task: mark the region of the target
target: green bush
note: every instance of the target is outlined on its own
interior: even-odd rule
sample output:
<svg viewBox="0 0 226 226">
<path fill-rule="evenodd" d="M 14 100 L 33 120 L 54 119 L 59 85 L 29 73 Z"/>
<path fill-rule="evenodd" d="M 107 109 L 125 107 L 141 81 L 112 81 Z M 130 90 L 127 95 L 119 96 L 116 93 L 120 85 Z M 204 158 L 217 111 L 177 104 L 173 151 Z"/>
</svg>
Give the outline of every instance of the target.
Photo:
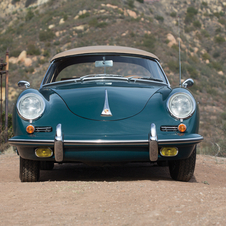
<svg viewBox="0 0 226 226">
<path fill-rule="evenodd" d="M 30 8 L 27 12 L 26 16 L 25 17 L 25 21 L 30 21 L 34 16 L 34 14 Z"/>
<path fill-rule="evenodd" d="M 169 68 L 172 72 L 177 73 L 179 72 L 179 65 L 178 61 L 174 61 L 172 60 L 170 61 L 169 61 L 167 65 L 168 65 Z"/>
<path fill-rule="evenodd" d="M 226 25 L 226 20 L 223 18 L 221 18 L 217 21 L 223 25 Z"/>
<path fill-rule="evenodd" d="M 40 31 L 39 33 L 39 37 L 40 41 L 45 41 L 52 40 L 55 36 L 55 35 L 52 30 L 49 30 L 49 29 L 45 31 Z"/>
<path fill-rule="evenodd" d="M 98 28 L 102 28 L 107 26 L 109 24 L 106 22 L 101 22 L 97 24 L 96 27 Z"/>
<path fill-rule="evenodd" d="M 176 12 L 172 12 L 171 14 L 170 12 L 170 16 L 175 18 L 177 15 L 177 13 Z"/>
<path fill-rule="evenodd" d="M 202 6 L 207 7 L 208 5 L 208 3 L 206 2 L 202 2 Z"/>
<path fill-rule="evenodd" d="M 135 0 L 141 3 L 144 3 L 144 0 Z"/>
<path fill-rule="evenodd" d="M 10 51 L 10 57 L 18 57 L 20 55 L 21 51 L 16 49 L 17 50 L 14 50 Z"/>
<path fill-rule="evenodd" d="M 217 34 L 221 33 L 222 31 L 220 27 L 216 29 L 215 32 Z"/>
<path fill-rule="evenodd" d="M 221 63 L 214 61 L 216 62 L 213 62 L 211 63 L 214 69 L 216 69 L 218 71 L 222 71 L 223 69 L 222 64 L 219 64 Z"/>
<path fill-rule="evenodd" d="M 37 48 L 36 47 L 34 44 L 29 44 L 27 47 L 27 54 L 30 55 L 40 55 L 41 53 L 39 49 Z"/>
<path fill-rule="evenodd" d="M 130 8 L 134 8 L 134 0 L 128 0 L 127 3 L 128 4 Z"/>
<path fill-rule="evenodd" d="M 198 11 L 198 10 L 193 7 L 188 7 L 187 10 L 187 14 L 196 15 L 197 15 Z"/>
<path fill-rule="evenodd" d="M 152 51 L 154 49 L 156 41 L 156 39 L 154 35 L 150 35 L 146 34 L 144 35 L 143 46 L 145 46 L 147 48 Z"/>
<path fill-rule="evenodd" d="M 210 60 L 210 55 L 208 53 L 204 53 L 202 56 L 203 59 L 206 60 Z"/>
<path fill-rule="evenodd" d="M 164 22 L 164 17 L 163 17 L 159 15 L 158 15 L 154 18 L 161 22 Z"/>
<path fill-rule="evenodd" d="M 87 11 L 86 13 L 79 15 L 79 19 L 83 19 L 90 16 L 90 15 Z"/>
<path fill-rule="evenodd" d="M 214 40 L 215 40 L 216 43 L 221 44 L 225 42 L 225 38 L 219 35 L 220 36 L 215 36 Z"/>
<path fill-rule="evenodd" d="M 196 20 L 193 22 L 193 26 L 199 28 L 201 28 L 201 24 L 200 21 Z"/>
<path fill-rule="evenodd" d="M 192 78 L 197 79 L 198 77 L 198 72 L 193 66 L 189 65 L 187 65 L 186 68 Z"/>
<path fill-rule="evenodd" d="M 214 59 L 215 58 L 218 58 L 220 56 L 220 52 L 219 51 L 215 51 L 213 54 Z"/>
<path fill-rule="evenodd" d="M 204 37 L 210 37 L 209 33 L 204 29 L 203 30 L 202 28 L 201 33 Z"/>
</svg>

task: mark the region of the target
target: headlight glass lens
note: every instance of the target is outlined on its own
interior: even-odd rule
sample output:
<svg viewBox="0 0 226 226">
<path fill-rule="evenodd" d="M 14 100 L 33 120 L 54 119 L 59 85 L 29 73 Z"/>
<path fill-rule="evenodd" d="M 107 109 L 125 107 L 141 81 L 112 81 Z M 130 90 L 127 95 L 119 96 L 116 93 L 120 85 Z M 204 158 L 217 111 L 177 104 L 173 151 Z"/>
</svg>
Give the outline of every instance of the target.
<svg viewBox="0 0 226 226">
<path fill-rule="evenodd" d="M 168 108 L 171 114 L 175 117 L 181 119 L 187 118 L 192 115 L 195 109 L 195 102 L 193 98 L 189 95 L 185 93 L 177 93 L 173 95 L 172 95 L 169 100 L 168 103 Z"/>
<path fill-rule="evenodd" d="M 45 105 L 44 101 L 42 97 L 38 95 L 33 93 L 29 93 L 22 96 L 19 100 L 17 104 L 17 108 L 19 113 L 21 117 L 28 120 L 32 120 L 36 119 L 41 116 L 44 111 Z"/>
</svg>

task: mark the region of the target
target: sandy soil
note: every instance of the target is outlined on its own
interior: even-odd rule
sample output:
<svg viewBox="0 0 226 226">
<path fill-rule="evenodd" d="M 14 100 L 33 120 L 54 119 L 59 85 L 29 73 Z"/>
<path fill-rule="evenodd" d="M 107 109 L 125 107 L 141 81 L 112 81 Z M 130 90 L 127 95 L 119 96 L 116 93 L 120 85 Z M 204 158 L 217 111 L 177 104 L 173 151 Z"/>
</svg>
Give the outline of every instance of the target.
<svg viewBox="0 0 226 226">
<path fill-rule="evenodd" d="M 90 167 L 80 164 L 55 164 L 54 170 L 50 171 L 41 171 L 40 182 L 34 183 L 21 183 L 18 176 L 19 158 L 15 153 L 8 154 L 0 155 L 0 225 L 33 225 L 42 226 L 47 225 L 121 225 L 123 226 L 132 225 L 226 225 L 226 159 L 216 158 L 208 156 L 197 156 L 197 162 L 194 176 L 190 182 L 178 182 L 171 180 L 167 167 L 161 167 L 147 163 L 143 164 L 129 164 L 122 167 Z"/>
</svg>

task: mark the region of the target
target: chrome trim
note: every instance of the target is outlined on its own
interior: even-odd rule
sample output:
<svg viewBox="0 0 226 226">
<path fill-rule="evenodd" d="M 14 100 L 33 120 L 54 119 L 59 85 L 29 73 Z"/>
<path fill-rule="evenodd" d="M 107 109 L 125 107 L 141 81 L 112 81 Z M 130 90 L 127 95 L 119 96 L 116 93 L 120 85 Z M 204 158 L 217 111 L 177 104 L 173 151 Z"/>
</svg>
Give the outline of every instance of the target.
<svg viewBox="0 0 226 226">
<path fill-rule="evenodd" d="M 56 133 L 55 140 L 60 141 L 62 141 L 63 140 L 62 135 L 62 128 L 61 124 L 58 124 L 56 127 Z"/>
<path fill-rule="evenodd" d="M 156 126 L 153 122 L 151 125 L 150 134 L 150 140 L 155 141 L 153 140 L 157 141 L 158 140 L 157 137 Z"/>
<path fill-rule="evenodd" d="M 184 119 L 190 118 L 194 113 L 196 108 L 196 102 L 193 96 L 185 92 L 176 92 L 171 95 L 169 97 L 167 101 L 167 108 L 168 110 L 171 115 L 172 116 L 177 119 L 179 120 Z M 171 99 L 174 95 L 178 95 L 176 94 L 184 94 L 190 97 L 193 103 L 193 109 L 190 114 L 186 117 L 184 118 L 180 118 L 174 115 L 171 110 L 169 106 L 169 103 Z"/>
<path fill-rule="evenodd" d="M 33 122 L 31 121 L 36 120 L 42 116 L 45 110 L 46 106 L 46 104 L 42 96 L 32 92 L 31 93 L 27 93 L 21 96 L 17 101 L 16 106 L 18 114 L 23 120 L 28 120 L 26 121 Z M 27 97 L 28 96 L 37 96 L 40 101 L 42 101 L 43 105 L 43 108 L 40 114 L 38 114 L 40 115 L 34 118 L 26 118 L 20 113 L 19 106 L 20 101 Z"/>
<path fill-rule="evenodd" d="M 85 145 L 88 144 L 104 144 L 102 145 L 109 144 L 134 144 L 147 145 L 149 144 L 149 140 L 104 140 L 100 139 L 98 140 L 64 140 L 64 144 L 73 144 L 71 143 L 77 144 L 81 144 Z M 179 143 L 191 143 L 196 142 L 194 141 L 201 142 L 203 139 L 203 137 L 199 137 L 197 138 L 176 139 L 160 139 L 158 140 L 158 144 L 165 144 L 170 143 L 168 144 L 175 142 L 176 144 Z M 9 142 L 11 144 L 15 144 L 20 142 L 24 144 L 32 144 L 36 143 L 47 144 L 54 144 L 54 140 L 45 140 L 25 139 L 9 139 L 8 143 Z"/>
<path fill-rule="evenodd" d="M 188 88 L 192 86 L 193 86 L 194 82 L 194 80 L 190 78 L 188 79 L 187 79 L 182 83 L 182 87 L 187 88 Z"/>
<path fill-rule="evenodd" d="M 21 81 L 18 82 L 18 87 L 24 87 L 25 85 L 25 88 L 29 88 L 30 87 L 30 83 L 26 81 L 21 80 Z"/>
<path fill-rule="evenodd" d="M 112 115 L 109 105 L 108 100 L 108 96 L 107 89 L 105 89 L 105 100 L 104 107 L 101 114 L 102 117 L 111 117 Z"/>
<path fill-rule="evenodd" d="M 40 149 L 40 147 L 35 149 L 35 153 L 36 157 L 41 158 L 48 158 L 53 156 L 53 150 L 51 148 L 47 147 L 47 149 L 51 150 L 51 156 L 45 157 L 43 157 L 37 156 L 36 151 L 38 149 Z"/>
</svg>

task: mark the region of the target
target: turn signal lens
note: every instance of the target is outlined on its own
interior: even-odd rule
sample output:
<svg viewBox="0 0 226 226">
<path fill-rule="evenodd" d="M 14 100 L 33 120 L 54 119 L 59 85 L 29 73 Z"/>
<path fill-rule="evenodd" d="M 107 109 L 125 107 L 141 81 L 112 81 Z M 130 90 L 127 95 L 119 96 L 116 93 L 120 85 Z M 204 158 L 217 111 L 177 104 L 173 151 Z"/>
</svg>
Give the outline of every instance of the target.
<svg viewBox="0 0 226 226">
<path fill-rule="evenodd" d="M 37 148 L 35 151 L 36 156 L 39 157 L 51 157 L 53 155 L 53 151 L 49 148 Z"/>
<path fill-rule="evenodd" d="M 26 128 L 27 133 L 31 134 L 34 133 L 35 127 L 32 125 L 28 125 Z"/>
<path fill-rule="evenodd" d="M 178 130 L 183 133 L 184 132 L 186 131 L 186 125 L 185 124 L 181 124 L 178 126 Z"/>
<path fill-rule="evenodd" d="M 178 149 L 175 147 L 165 147 L 160 150 L 160 154 L 163 156 L 168 157 L 176 156 L 178 153 Z"/>
</svg>

